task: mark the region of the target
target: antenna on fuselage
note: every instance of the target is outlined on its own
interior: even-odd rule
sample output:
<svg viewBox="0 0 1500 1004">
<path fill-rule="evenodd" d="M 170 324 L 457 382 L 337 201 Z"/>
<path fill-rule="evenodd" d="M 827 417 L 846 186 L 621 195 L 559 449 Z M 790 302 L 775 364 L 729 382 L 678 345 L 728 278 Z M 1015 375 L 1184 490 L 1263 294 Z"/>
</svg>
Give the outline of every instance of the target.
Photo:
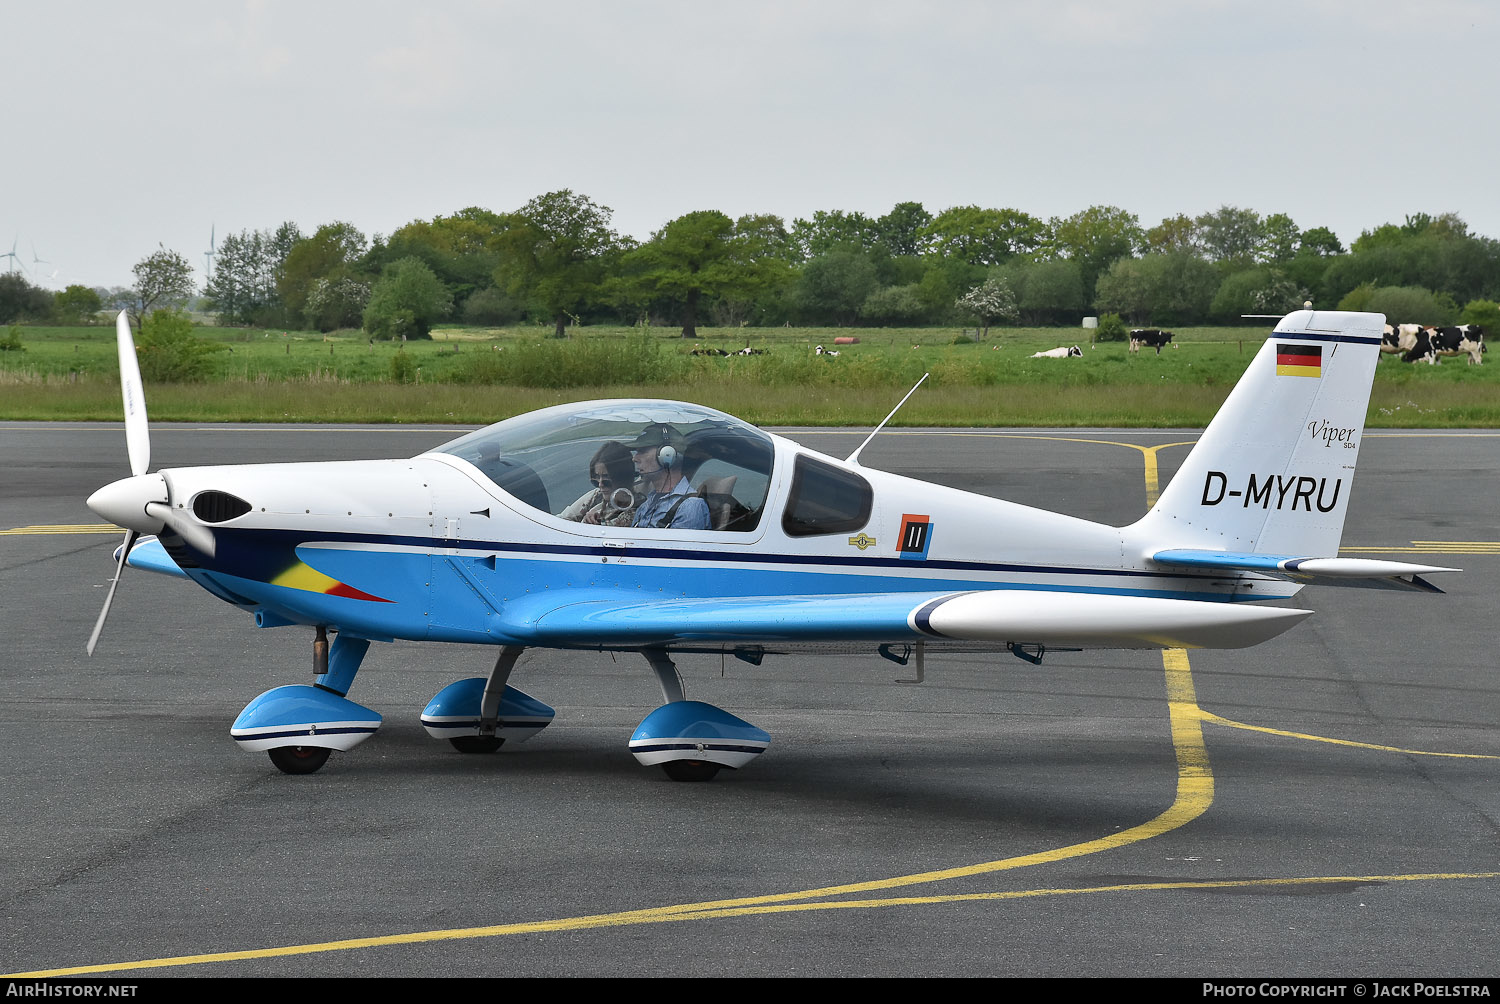
<svg viewBox="0 0 1500 1004">
<path fill-rule="evenodd" d="M 924 374 L 896 406 L 865 440 L 847 457 L 845 462 L 859 465 L 858 455 L 900 409 L 910 397 L 930 375 L 930 372 Z"/>
</svg>

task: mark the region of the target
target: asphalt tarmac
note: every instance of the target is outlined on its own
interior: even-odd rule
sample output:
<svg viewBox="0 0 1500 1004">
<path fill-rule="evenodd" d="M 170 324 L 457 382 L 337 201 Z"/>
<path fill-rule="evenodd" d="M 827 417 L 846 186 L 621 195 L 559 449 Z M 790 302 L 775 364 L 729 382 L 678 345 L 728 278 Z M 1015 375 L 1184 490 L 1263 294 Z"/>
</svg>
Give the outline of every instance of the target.
<svg viewBox="0 0 1500 1004">
<path fill-rule="evenodd" d="M 128 471 L 121 425 L 0 424 L 0 917 L 0 972 L 91 972 L 101 977 L 939 976 L 1494 977 L 1500 915 L 1500 713 L 1495 620 L 1500 554 L 1493 490 L 1500 467 L 1500 432 L 1367 433 L 1344 537 L 1345 551 L 1463 567 L 1437 580 L 1447 595 L 1309 587 L 1292 602 L 1318 612 L 1287 635 L 1248 651 L 1052 653 L 1037 667 L 1006 655 L 933 655 L 923 681 L 874 655 L 770 657 L 760 667 L 698 655 L 679 660 L 689 697 L 718 704 L 771 732 L 772 748 L 752 765 L 705 784 L 677 784 L 628 756 L 627 738 L 660 695 L 640 657 L 528 652 L 510 682 L 557 708 L 557 720 L 534 740 L 489 756 L 462 756 L 422 732 L 419 710 L 447 682 L 488 672 L 491 649 L 407 643 L 373 646 L 351 696 L 386 717 L 376 737 L 310 776 L 291 777 L 230 741 L 228 727 L 248 699 L 277 684 L 311 682 L 310 632 L 264 629 L 189 583 L 128 569 L 97 654 L 84 655 L 122 533 L 100 531 L 83 498 Z M 1164 485 L 1197 433 L 1111 430 L 895 431 L 879 436 L 862 457 L 868 465 L 1121 525 L 1145 512 L 1147 464 L 1156 458 Z M 153 466 L 410 456 L 462 433 L 453 428 L 155 426 Z M 863 432 L 791 431 L 789 435 L 843 457 Z"/>
</svg>

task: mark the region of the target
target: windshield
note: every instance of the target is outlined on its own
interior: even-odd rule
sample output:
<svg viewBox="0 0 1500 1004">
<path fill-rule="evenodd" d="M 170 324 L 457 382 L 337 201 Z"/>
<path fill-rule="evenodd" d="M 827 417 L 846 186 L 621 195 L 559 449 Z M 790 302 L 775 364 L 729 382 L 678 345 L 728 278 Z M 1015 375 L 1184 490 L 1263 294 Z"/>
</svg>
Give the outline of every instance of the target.
<svg viewBox="0 0 1500 1004">
<path fill-rule="evenodd" d="M 686 478 L 692 491 L 706 501 L 712 529 L 744 532 L 756 528 L 768 492 L 774 448 L 771 438 L 751 425 L 713 409 L 672 401 L 620 400 L 561 405 L 509 419 L 464 436 L 430 452 L 451 454 L 470 462 L 502 490 L 534 508 L 569 519 L 625 525 L 649 489 L 628 462 L 630 455 L 669 446 L 676 452 L 672 476 Z M 598 519 L 585 515 L 593 509 Z"/>
</svg>

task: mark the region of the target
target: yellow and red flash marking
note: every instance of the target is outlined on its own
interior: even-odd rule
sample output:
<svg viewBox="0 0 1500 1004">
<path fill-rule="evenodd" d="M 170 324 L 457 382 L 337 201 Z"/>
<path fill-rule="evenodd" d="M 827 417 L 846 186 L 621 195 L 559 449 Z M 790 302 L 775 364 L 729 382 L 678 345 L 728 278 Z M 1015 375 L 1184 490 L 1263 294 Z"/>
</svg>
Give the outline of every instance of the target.
<svg viewBox="0 0 1500 1004">
<path fill-rule="evenodd" d="M 315 570 L 303 562 L 299 561 L 269 581 L 271 584 L 295 589 L 360 600 L 380 602 L 393 602 L 390 600 L 367 593 Z"/>
</svg>

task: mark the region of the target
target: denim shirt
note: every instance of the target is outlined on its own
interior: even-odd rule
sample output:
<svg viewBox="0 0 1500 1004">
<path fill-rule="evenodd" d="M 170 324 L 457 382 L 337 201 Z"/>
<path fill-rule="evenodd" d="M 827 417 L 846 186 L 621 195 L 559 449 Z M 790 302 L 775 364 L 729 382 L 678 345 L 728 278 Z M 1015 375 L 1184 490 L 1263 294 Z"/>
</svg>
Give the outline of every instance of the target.
<svg viewBox="0 0 1500 1004">
<path fill-rule="evenodd" d="M 681 478 L 671 492 L 666 493 L 650 492 L 635 513 L 633 525 L 639 527 L 658 527 L 675 504 L 684 496 L 693 496 L 683 499 L 671 519 L 670 528 L 687 529 L 709 529 L 711 525 L 708 507 L 704 499 L 692 495 L 693 489 L 686 478 Z"/>
</svg>

